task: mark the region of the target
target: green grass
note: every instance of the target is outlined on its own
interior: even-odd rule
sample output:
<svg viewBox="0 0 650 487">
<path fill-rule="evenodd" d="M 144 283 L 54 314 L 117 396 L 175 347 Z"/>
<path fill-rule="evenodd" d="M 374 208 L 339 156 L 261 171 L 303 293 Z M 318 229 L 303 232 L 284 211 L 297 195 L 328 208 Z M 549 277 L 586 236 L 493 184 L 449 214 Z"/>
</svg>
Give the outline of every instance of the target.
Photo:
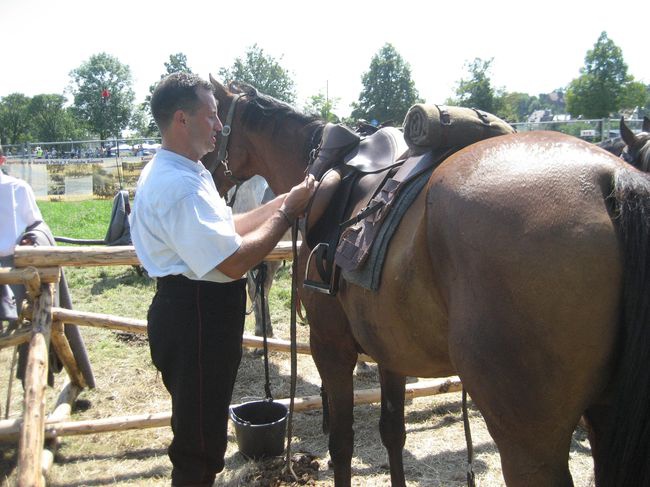
<svg viewBox="0 0 650 487">
<path fill-rule="evenodd" d="M 103 239 L 108 229 L 112 208 L 112 200 L 103 199 L 95 200 L 73 201 L 39 201 L 38 205 L 45 220 L 55 235 L 72 238 L 95 239 Z"/>
<path fill-rule="evenodd" d="M 106 267 L 68 267 L 64 269 L 68 284 L 72 291 L 74 309 L 144 319 L 154 291 L 154 281 L 145 276 L 140 276 L 132 266 L 108 266 Z M 113 200 L 94 199 L 81 201 L 39 201 L 38 205 L 46 221 L 54 235 L 72 238 L 91 239 L 103 239 L 109 226 Z"/>
</svg>

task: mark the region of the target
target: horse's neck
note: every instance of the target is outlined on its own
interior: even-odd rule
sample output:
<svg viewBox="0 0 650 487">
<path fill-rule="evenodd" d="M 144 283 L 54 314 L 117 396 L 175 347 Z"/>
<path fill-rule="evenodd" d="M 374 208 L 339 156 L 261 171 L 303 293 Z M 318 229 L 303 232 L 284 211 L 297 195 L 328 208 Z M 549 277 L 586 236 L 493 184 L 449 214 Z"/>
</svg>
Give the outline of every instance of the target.
<svg viewBox="0 0 650 487">
<path fill-rule="evenodd" d="M 309 146 L 312 133 L 305 125 L 288 124 L 276 133 L 259 135 L 259 140 L 251 142 L 253 146 L 261 149 L 257 155 L 259 161 L 257 173 L 264 177 L 275 194 L 287 193 L 292 187 L 304 178 L 308 155 L 305 150 Z"/>
</svg>

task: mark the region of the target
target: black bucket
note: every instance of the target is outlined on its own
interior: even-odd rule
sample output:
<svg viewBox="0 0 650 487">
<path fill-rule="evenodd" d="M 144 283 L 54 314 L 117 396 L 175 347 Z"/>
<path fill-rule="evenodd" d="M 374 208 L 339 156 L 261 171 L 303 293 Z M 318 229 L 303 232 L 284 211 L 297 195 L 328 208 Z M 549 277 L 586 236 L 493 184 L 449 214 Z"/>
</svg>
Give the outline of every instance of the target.
<svg viewBox="0 0 650 487">
<path fill-rule="evenodd" d="M 286 434 L 286 424 L 288 413 L 287 407 L 280 403 L 265 400 L 247 402 L 230 408 L 230 416 L 234 424 L 239 451 L 245 456 L 252 459 L 258 459 L 266 457 L 281 456 L 284 451 L 284 441 Z"/>
</svg>

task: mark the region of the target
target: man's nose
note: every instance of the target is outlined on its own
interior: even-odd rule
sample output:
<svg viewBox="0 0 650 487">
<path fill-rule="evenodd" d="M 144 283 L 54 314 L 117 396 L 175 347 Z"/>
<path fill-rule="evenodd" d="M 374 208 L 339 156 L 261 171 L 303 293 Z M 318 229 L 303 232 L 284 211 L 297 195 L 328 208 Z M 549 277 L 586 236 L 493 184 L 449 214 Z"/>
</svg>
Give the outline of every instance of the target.
<svg viewBox="0 0 650 487">
<path fill-rule="evenodd" d="M 221 132 L 223 128 L 223 124 L 220 119 L 219 117 L 216 118 L 215 129 L 216 131 Z"/>
</svg>

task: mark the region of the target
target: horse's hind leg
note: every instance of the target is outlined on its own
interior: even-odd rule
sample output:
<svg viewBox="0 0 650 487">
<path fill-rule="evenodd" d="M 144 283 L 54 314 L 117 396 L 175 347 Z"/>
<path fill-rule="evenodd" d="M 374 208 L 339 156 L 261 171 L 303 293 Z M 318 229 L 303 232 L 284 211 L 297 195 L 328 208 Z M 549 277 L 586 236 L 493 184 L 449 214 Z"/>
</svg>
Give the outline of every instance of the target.
<svg viewBox="0 0 650 487">
<path fill-rule="evenodd" d="M 391 477 L 391 486 L 396 487 L 404 487 L 405 483 L 402 454 L 406 436 L 405 432 L 404 417 L 405 377 L 386 370 L 379 366 L 381 386 L 381 406 L 380 429 L 382 442 L 388 453 Z"/>
</svg>

